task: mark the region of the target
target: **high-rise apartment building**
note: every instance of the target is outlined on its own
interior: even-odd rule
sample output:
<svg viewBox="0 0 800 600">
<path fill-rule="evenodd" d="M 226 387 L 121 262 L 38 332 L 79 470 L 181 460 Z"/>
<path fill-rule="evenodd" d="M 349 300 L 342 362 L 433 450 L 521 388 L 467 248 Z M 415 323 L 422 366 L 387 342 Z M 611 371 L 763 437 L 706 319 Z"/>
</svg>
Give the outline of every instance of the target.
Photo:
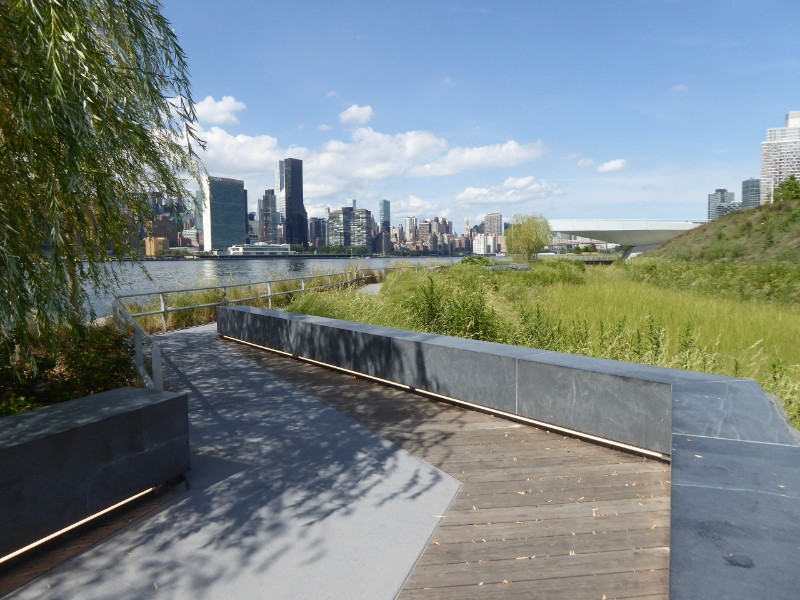
<svg viewBox="0 0 800 600">
<path fill-rule="evenodd" d="M 767 140 L 762 143 L 761 175 L 760 192 L 760 204 L 772 202 L 772 194 L 775 188 L 792 175 L 800 178 L 800 111 L 787 113 L 784 128 L 772 128 L 767 130 Z"/>
<path fill-rule="evenodd" d="M 741 200 L 742 208 L 754 208 L 760 206 L 760 179 L 750 178 L 742 182 L 742 193 Z"/>
<path fill-rule="evenodd" d="M 365 209 L 355 209 L 352 213 L 350 223 L 350 238 L 352 247 L 365 247 L 368 251 L 372 251 L 372 234 L 373 220 L 371 212 Z"/>
<path fill-rule="evenodd" d="M 308 230 L 307 213 L 304 206 L 303 193 L 303 175 L 302 160 L 289 158 L 276 161 L 276 184 L 275 188 L 277 211 L 280 215 L 283 232 L 283 243 L 308 245 Z"/>
<path fill-rule="evenodd" d="M 267 189 L 259 200 L 258 207 L 259 233 L 259 241 L 271 244 L 275 244 L 279 243 L 278 234 L 278 223 L 280 219 L 280 215 L 277 211 L 277 200 L 274 189 Z"/>
<path fill-rule="evenodd" d="M 204 181 L 203 234 L 203 247 L 205 251 L 226 251 L 229 246 L 245 244 L 245 223 L 247 218 L 246 205 L 246 194 L 242 180 L 208 176 Z"/>
<path fill-rule="evenodd" d="M 485 216 L 484 223 L 484 232 L 486 235 L 499 236 L 503 235 L 503 224 L 502 215 L 499 213 L 490 213 Z"/>
<path fill-rule="evenodd" d="M 735 193 L 727 191 L 727 189 L 718 189 L 713 193 L 708 195 L 708 221 L 712 220 L 729 213 L 742 207 L 741 203 L 735 202 Z"/>
</svg>

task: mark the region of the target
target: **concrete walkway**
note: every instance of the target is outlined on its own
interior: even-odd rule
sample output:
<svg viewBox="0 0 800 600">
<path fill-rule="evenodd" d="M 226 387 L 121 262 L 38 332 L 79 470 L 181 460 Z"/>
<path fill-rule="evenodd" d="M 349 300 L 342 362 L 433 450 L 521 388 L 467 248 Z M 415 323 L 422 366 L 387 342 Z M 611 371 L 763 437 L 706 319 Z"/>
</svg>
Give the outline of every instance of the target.
<svg viewBox="0 0 800 600">
<path fill-rule="evenodd" d="M 138 522 L 6 597 L 16 599 L 98 599 L 179 598 L 232 600 L 242 598 L 395 598 L 460 486 L 458 481 L 373 433 L 263 368 L 232 344 L 218 339 L 215 324 L 159 336 L 179 387 L 190 388 L 192 470 L 188 475 L 190 489 L 148 519 Z"/>
</svg>

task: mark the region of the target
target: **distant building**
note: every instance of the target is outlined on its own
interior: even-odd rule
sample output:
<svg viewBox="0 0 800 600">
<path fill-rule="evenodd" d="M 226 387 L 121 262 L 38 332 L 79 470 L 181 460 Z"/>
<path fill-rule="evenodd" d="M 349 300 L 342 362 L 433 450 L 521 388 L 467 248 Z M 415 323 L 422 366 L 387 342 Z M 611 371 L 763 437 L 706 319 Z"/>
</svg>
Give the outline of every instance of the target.
<svg viewBox="0 0 800 600">
<path fill-rule="evenodd" d="M 145 241 L 145 252 L 146 256 L 160 256 L 165 254 L 169 248 L 169 242 L 166 238 L 160 237 L 147 237 Z"/>
<path fill-rule="evenodd" d="M 729 213 L 742 208 L 742 204 L 735 202 L 735 193 L 727 191 L 727 189 L 718 189 L 713 193 L 708 195 L 708 221 L 712 220 Z"/>
<path fill-rule="evenodd" d="M 404 231 L 405 241 L 411 242 L 416 241 L 417 237 L 417 221 L 416 217 L 406 217 L 404 221 Z"/>
<path fill-rule="evenodd" d="M 307 247 L 308 243 L 308 230 L 307 213 L 304 206 L 303 191 L 303 175 L 302 160 L 289 158 L 276 161 L 276 185 L 275 189 L 277 209 L 281 221 L 279 225 L 283 225 L 283 242 L 291 244 L 301 244 Z"/>
<path fill-rule="evenodd" d="M 204 242 L 203 247 L 205 251 L 224 250 L 233 245 L 245 243 L 246 198 L 243 180 L 208 176 L 204 182 L 203 232 L 204 236 Z"/>
<path fill-rule="evenodd" d="M 277 211 L 277 202 L 274 189 L 267 189 L 258 202 L 259 242 L 274 244 L 278 242 L 278 224 L 280 217 Z"/>
<path fill-rule="evenodd" d="M 372 241 L 372 236 L 373 220 L 371 212 L 365 209 L 354 209 L 352 213 L 350 225 L 350 238 L 352 247 L 365 247 L 368 251 L 372 251 L 373 246 Z"/>
<path fill-rule="evenodd" d="M 233 256 L 281 256 L 295 254 L 290 248 L 289 244 L 270 244 L 260 242 L 253 244 L 234 245 L 228 248 L 228 253 Z"/>
<path fill-rule="evenodd" d="M 742 208 L 754 208 L 760 206 L 760 179 L 750 178 L 742 182 L 742 193 L 741 200 Z"/>
<path fill-rule="evenodd" d="M 327 245 L 327 220 L 323 218 L 313 217 L 308 218 L 308 227 L 309 231 L 308 236 L 309 245 L 315 247 Z"/>
<path fill-rule="evenodd" d="M 784 128 L 772 128 L 767 130 L 767 140 L 762 143 L 760 194 L 760 204 L 765 204 L 772 201 L 772 193 L 781 183 L 792 175 L 800 178 L 800 112 L 789 112 L 786 116 Z"/>
<path fill-rule="evenodd" d="M 351 230 L 350 225 L 353 209 L 350 205 L 337 210 L 332 211 L 328 216 L 327 223 L 328 245 L 333 246 L 343 246 L 341 247 L 351 246 Z"/>
<path fill-rule="evenodd" d="M 384 199 L 379 202 L 379 224 L 378 222 L 380 232 L 390 232 L 391 228 L 390 220 L 390 201 L 385 199 Z"/>
<path fill-rule="evenodd" d="M 500 236 L 504 234 L 502 215 L 499 213 L 490 213 L 485 216 L 484 223 L 484 233 L 487 235 Z"/>
<path fill-rule="evenodd" d="M 473 254 L 480 255 L 489 255 L 497 253 L 497 240 L 496 236 L 481 233 L 475 235 L 472 241 Z"/>
</svg>

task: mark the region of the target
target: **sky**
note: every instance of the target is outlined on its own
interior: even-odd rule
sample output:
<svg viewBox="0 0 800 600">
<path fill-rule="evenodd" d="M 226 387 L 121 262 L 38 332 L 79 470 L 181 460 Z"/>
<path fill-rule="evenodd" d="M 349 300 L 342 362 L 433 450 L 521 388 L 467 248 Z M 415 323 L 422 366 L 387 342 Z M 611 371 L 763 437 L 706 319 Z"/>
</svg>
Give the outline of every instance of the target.
<svg viewBox="0 0 800 600">
<path fill-rule="evenodd" d="M 793 0 L 634 0 L 375 1 L 163 0 L 163 9 L 188 57 L 199 131 L 207 146 L 202 158 L 210 175 L 244 179 L 251 211 L 266 188 L 274 188 L 274 160 L 289 157 L 303 159 L 305 205 L 310 216 L 323 216 L 326 207 L 339 208 L 355 197 L 359 206 L 377 212 L 379 199 L 390 199 L 393 226 L 407 216 L 448 218 L 460 234 L 465 217 L 475 226 L 488 212 L 500 212 L 507 221 L 517 214 L 541 214 L 550 219 L 705 219 L 708 194 L 721 187 L 734 191 L 740 200 L 742 180 L 760 175 L 760 147 L 768 128 L 783 126 L 786 112 L 800 109 L 800 2 Z"/>
</svg>

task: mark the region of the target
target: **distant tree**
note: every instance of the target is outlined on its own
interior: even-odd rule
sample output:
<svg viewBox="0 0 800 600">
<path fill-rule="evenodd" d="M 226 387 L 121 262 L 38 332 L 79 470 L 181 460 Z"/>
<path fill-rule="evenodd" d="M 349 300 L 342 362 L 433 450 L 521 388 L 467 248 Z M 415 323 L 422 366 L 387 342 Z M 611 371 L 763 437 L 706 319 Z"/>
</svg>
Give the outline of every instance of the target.
<svg viewBox="0 0 800 600">
<path fill-rule="evenodd" d="M 109 260 L 136 259 L 133 230 L 152 219 L 147 192 L 160 191 L 167 197 L 190 198 L 184 178 L 188 174 L 199 177 L 202 169 L 192 146 L 201 145 L 194 128 L 195 117 L 185 56 L 157 0 L 74 0 L 54 2 L 11 0 L 0 3 L 0 240 L 0 350 L 25 356 L 34 335 L 52 340 L 55 326 L 64 324 L 76 327 L 84 319 L 88 284 L 107 292 L 115 279 Z"/>
<path fill-rule="evenodd" d="M 780 183 L 778 187 L 773 192 L 773 202 L 777 202 L 793 200 L 800 200 L 800 181 L 793 174 L 789 178 Z"/>
<path fill-rule="evenodd" d="M 519 214 L 514 216 L 505 234 L 507 249 L 511 254 L 523 256 L 528 260 L 535 260 L 539 252 L 552 242 L 552 233 L 548 222 L 542 215 L 525 215 Z"/>
</svg>

